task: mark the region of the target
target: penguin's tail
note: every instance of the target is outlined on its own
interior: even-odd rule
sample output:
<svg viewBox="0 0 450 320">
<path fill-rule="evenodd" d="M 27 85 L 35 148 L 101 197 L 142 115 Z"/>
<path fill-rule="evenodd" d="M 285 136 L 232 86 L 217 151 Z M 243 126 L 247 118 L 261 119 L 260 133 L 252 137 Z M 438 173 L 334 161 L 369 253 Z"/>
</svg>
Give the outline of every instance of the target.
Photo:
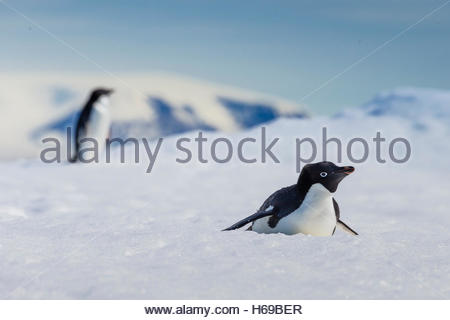
<svg viewBox="0 0 450 320">
<path fill-rule="evenodd" d="M 359 234 L 355 231 L 341 220 L 339 219 L 338 218 L 337 224 L 341 229 L 351 234 L 356 236 L 357 235 Z"/>
<path fill-rule="evenodd" d="M 237 229 L 242 227 L 249 223 L 261 218 L 274 214 L 273 208 L 272 210 L 264 211 L 259 211 L 252 215 L 246 218 L 241 220 L 233 225 L 227 228 L 222 230 L 223 231 L 228 231 Z"/>
</svg>

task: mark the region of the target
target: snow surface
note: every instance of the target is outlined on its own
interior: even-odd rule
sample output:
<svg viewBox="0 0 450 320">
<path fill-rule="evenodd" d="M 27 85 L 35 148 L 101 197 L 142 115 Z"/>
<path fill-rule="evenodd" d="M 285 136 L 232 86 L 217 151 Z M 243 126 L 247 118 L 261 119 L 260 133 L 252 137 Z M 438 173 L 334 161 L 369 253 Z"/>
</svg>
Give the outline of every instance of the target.
<svg viewBox="0 0 450 320">
<path fill-rule="evenodd" d="M 259 143 L 245 150 L 245 157 L 256 156 L 258 164 L 245 164 L 235 160 L 222 165 L 214 163 L 206 151 L 207 164 L 198 163 L 180 164 L 174 160 L 186 156 L 174 149 L 177 137 L 165 138 L 152 173 L 145 173 L 148 164 L 144 153 L 140 163 L 81 165 L 58 164 L 48 165 L 36 160 L 18 160 L 0 163 L 0 298 L 91 299 L 387 299 L 450 299 L 450 229 L 449 128 L 447 122 L 437 118 L 428 121 L 426 127 L 417 127 L 415 119 L 398 114 L 376 117 L 350 110 L 339 117 L 279 120 L 267 126 L 268 139 L 279 136 L 280 140 L 273 150 L 281 162 L 261 164 Z M 352 137 L 365 137 L 370 145 L 369 162 L 354 164 L 356 171 L 342 182 L 335 196 L 340 206 L 342 219 L 361 234 L 357 238 L 338 230 L 333 237 L 270 235 L 244 231 L 220 232 L 224 228 L 254 212 L 273 190 L 295 183 L 298 176 L 295 169 L 295 138 L 313 137 L 319 145 L 322 126 L 327 126 L 329 137 L 341 137 L 344 147 Z M 397 137 L 406 137 L 412 144 L 411 160 L 404 164 L 395 164 L 388 160 L 386 142 L 381 151 L 386 164 L 376 163 L 372 139 L 379 130 L 388 142 Z M 242 137 L 253 137 L 260 141 L 260 127 L 236 133 L 209 132 L 205 135 L 210 139 L 225 136 L 233 140 L 234 147 Z M 336 152 L 330 144 L 328 160 L 336 161 Z M 344 148 L 342 164 L 351 164 L 346 158 Z M 193 132 L 182 136 L 196 137 Z M 403 154 L 400 147 L 396 154 Z"/>
</svg>

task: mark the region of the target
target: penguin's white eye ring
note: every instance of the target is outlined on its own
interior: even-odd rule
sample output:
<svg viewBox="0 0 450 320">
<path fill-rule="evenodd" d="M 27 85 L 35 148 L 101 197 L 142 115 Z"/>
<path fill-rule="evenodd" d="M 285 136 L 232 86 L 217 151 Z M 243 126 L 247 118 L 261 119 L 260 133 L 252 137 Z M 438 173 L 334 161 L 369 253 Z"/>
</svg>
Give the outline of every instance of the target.
<svg viewBox="0 0 450 320">
<path fill-rule="evenodd" d="M 321 178 L 322 176 L 323 178 L 327 176 L 327 173 L 325 172 L 321 172 L 320 174 Z"/>
</svg>

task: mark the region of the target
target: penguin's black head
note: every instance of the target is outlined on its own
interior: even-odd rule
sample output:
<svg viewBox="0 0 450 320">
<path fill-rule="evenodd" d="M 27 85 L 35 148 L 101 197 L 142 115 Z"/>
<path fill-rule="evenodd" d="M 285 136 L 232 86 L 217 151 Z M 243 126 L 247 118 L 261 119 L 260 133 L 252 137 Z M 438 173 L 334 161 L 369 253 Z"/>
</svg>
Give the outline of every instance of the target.
<svg viewBox="0 0 450 320">
<path fill-rule="evenodd" d="M 351 166 L 346 166 L 342 167 L 336 166 L 334 163 L 327 161 L 311 164 L 305 165 L 303 168 L 298 180 L 297 184 L 299 188 L 306 188 L 307 191 L 311 185 L 318 183 L 322 184 L 326 189 L 333 193 L 336 191 L 339 184 L 345 177 L 352 173 L 355 169 Z"/>
<path fill-rule="evenodd" d="M 108 96 L 114 92 L 114 90 L 112 89 L 98 88 L 92 91 L 92 92 L 89 100 L 93 101 L 97 101 L 100 97 L 104 96 Z"/>
</svg>

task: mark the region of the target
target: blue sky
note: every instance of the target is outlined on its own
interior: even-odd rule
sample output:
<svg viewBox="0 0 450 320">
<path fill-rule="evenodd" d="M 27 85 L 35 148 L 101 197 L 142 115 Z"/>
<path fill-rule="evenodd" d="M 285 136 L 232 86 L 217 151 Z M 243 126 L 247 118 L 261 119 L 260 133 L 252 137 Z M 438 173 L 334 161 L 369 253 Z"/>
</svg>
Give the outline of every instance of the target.
<svg viewBox="0 0 450 320">
<path fill-rule="evenodd" d="M 330 78 L 446 1 L 445 0 L 369 1 L 344 0 L 338 1 L 249 1 L 182 0 L 140 1 L 2 0 L 37 22 L 81 52 L 107 69 L 115 73 L 126 72 L 168 71 L 273 94 L 300 102 L 302 98 Z M 450 3 L 440 10 L 327 86 L 302 101 L 315 113 L 330 114 L 342 108 L 362 104 L 379 91 L 402 86 L 414 86 L 450 89 Z M 0 70 L 5 72 L 26 71 L 56 71 L 60 72 L 83 71 L 102 72 L 94 66 L 4 6 L 0 2 Z"/>
</svg>

